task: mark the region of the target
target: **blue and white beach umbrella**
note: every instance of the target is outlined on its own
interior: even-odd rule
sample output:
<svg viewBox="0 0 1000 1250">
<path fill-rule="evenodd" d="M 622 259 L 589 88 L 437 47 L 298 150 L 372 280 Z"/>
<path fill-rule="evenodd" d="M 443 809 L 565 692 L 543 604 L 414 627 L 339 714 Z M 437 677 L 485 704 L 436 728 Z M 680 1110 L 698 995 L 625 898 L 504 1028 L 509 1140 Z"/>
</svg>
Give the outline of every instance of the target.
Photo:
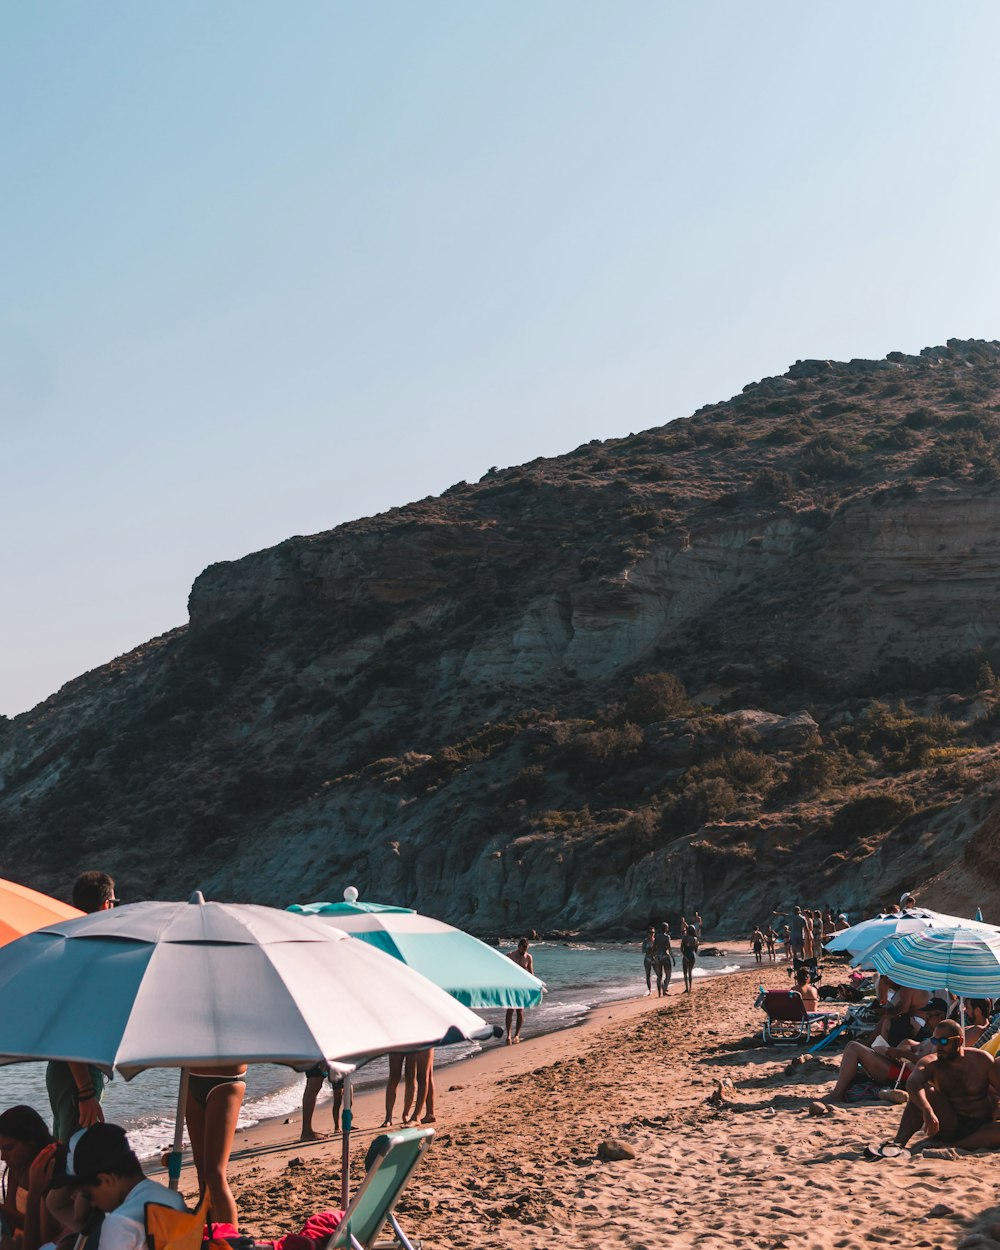
<svg viewBox="0 0 1000 1250">
<path fill-rule="evenodd" d="M 900 986 L 931 991 L 943 988 L 958 996 L 994 998 L 1000 996 L 1000 932 L 989 933 L 978 929 L 956 928 L 949 930 L 928 930 L 906 933 L 885 939 L 856 960 L 874 968 Z"/>
<path fill-rule="evenodd" d="M 974 921 L 922 908 L 910 908 L 903 912 L 884 914 L 861 922 L 837 933 L 824 946 L 828 953 L 848 952 L 852 955 L 859 955 L 869 950 L 879 942 L 891 937 L 905 933 L 931 930 L 940 931 L 951 931 L 961 928 L 988 933 L 1000 932 L 996 926 L 988 925 L 981 921 Z"/>
<path fill-rule="evenodd" d="M 407 908 L 358 901 L 358 891 L 352 886 L 344 891 L 345 901 L 340 903 L 318 902 L 292 906 L 287 910 L 314 917 L 397 958 L 469 1008 L 525 1008 L 539 1005 L 545 984 L 495 949 L 459 929 Z"/>
</svg>

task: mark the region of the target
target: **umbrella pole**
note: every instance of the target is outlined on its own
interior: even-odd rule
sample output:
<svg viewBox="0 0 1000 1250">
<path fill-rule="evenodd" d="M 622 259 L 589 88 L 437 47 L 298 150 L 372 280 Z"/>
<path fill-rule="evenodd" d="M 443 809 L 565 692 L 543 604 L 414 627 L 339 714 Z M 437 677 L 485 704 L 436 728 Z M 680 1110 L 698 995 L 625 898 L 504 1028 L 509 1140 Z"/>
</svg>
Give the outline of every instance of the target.
<svg viewBox="0 0 1000 1250">
<path fill-rule="evenodd" d="M 178 1189 L 181 1172 L 182 1156 L 182 1149 L 189 1075 L 187 1068 L 182 1068 L 180 1074 L 173 1148 L 169 1157 L 168 1168 L 169 1186 L 173 1191 Z"/>
<path fill-rule="evenodd" d="M 342 1114 L 342 1171 L 341 1194 L 341 1208 L 346 1211 L 349 1201 L 349 1194 L 350 1138 L 352 1123 L 352 1083 L 350 1074 L 345 1074 L 344 1079 Z"/>
</svg>

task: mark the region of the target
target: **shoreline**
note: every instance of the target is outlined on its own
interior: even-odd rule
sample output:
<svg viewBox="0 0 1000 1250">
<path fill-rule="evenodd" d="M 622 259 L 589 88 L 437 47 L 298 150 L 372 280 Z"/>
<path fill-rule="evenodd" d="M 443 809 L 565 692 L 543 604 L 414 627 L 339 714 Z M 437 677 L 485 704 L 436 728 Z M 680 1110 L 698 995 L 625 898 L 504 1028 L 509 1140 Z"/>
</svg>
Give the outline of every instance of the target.
<svg viewBox="0 0 1000 1250">
<path fill-rule="evenodd" d="M 785 982 L 784 968 L 777 964 L 762 979 L 756 967 L 703 980 L 690 995 L 674 991 L 666 999 L 642 996 L 603 1005 L 577 1026 L 492 1049 L 453 1065 L 439 1084 L 434 1143 L 399 1203 L 399 1221 L 410 1236 L 450 1250 L 560 1250 L 564 1247 L 641 1250 L 667 1245 L 682 1250 L 865 1250 L 902 1245 L 952 1250 L 975 1230 L 993 1234 L 967 1243 L 983 1250 L 999 1250 L 1000 1226 L 992 1160 L 941 1148 L 914 1152 L 912 1160 L 865 1161 L 864 1145 L 893 1135 L 901 1109 L 881 1103 L 851 1104 L 820 1115 L 810 1108 L 832 1087 L 840 1055 L 791 1064 L 799 1048 L 761 1045 L 762 1012 L 754 1006 L 758 981 Z M 311 1214 L 339 1206 L 341 1138 L 299 1143 L 297 1116 L 239 1133 L 230 1172 L 244 1230 L 263 1240 L 298 1230 Z M 383 1117 L 382 1090 L 374 1089 L 356 1097 L 351 1192 L 362 1180 L 363 1156 Z M 621 1145 L 621 1154 L 605 1162 L 601 1148 L 610 1138 Z M 186 1167 L 181 1189 L 190 1198 L 193 1173 Z"/>
<path fill-rule="evenodd" d="M 437 1127 L 471 1113 L 491 1096 L 502 1081 L 530 1072 L 536 1065 L 548 1063 L 567 1037 L 586 1039 L 609 1024 L 625 1023 L 655 1008 L 668 1009 L 678 1000 L 697 999 L 700 988 L 759 972 L 754 967 L 716 973 L 697 979 L 691 996 L 685 994 L 678 973 L 673 974 L 670 993 L 662 997 L 642 993 L 626 998 L 612 999 L 590 1006 L 582 1016 L 508 1046 L 499 1042 L 435 1069 Z M 313 1117 L 313 1129 L 326 1135 L 315 1141 L 300 1141 L 301 1106 L 287 1115 L 268 1116 L 236 1132 L 231 1159 L 231 1178 L 255 1161 L 266 1163 L 268 1172 L 287 1163 L 287 1158 L 307 1152 L 315 1155 L 336 1147 L 329 1164 L 335 1182 L 330 1193 L 339 1192 L 341 1131 L 332 1129 L 331 1115 L 332 1095 L 328 1085 L 323 1086 Z M 383 1130 L 385 1081 L 353 1088 L 352 1159 L 362 1158 L 368 1144 Z M 181 1176 L 181 1192 L 193 1192 L 195 1173 L 187 1148 Z M 750 954 L 748 942 L 730 944 L 733 956 L 740 959 Z M 402 1082 L 397 1092 L 394 1126 L 399 1128 L 403 1097 Z M 147 1174 L 160 1179 L 167 1171 L 158 1163 L 146 1165 Z"/>
</svg>

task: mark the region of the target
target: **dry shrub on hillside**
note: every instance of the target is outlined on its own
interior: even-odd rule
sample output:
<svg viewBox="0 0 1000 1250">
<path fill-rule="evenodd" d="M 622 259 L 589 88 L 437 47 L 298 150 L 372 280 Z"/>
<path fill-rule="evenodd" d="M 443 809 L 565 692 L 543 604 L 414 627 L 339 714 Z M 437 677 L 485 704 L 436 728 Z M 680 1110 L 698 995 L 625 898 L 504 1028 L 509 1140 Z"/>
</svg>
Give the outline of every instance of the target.
<svg viewBox="0 0 1000 1250">
<path fill-rule="evenodd" d="M 645 726 L 655 722 L 682 715 L 691 710 L 687 693 L 681 681 L 671 673 L 659 672 L 642 675 L 635 678 L 624 702 L 623 711 L 626 720 L 638 726 Z"/>
</svg>

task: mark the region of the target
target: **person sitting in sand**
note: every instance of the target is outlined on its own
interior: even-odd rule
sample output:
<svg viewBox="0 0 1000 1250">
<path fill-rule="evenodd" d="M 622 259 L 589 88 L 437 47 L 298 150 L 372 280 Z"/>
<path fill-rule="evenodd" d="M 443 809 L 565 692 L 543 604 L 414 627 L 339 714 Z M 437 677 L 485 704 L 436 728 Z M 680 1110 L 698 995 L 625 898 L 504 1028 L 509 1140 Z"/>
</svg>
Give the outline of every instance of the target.
<svg viewBox="0 0 1000 1250">
<path fill-rule="evenodd" d="M 811 981 L 809 967 L 801 966 L 796 969 L 794 976 L 794 988 L 801 995 L 806 1013 L 814 1013 L 819 1011 L 819 992 Z"/>
<path fill-rule="evenodd" d="M 931 999 L 928 991 L 903 987 L 888 978 L 882 978 L 880 985 L 880 993 L 885 988 L 888 992 L 883 1011 L 883 1016 L 878 1032 L 890 1046 L 896 1046 L 905 1039 L 913 1037 L 920 1027 L 914 1021 L 921 1018 L 923 1010 Z"/>
<path fill-rule="evenodd" d="M 123 1129 L 117 1125 L 100 1123 L 78 1132 L 71 1139 L 63 1170 L 52 1177 L 48 1198 L 49 1209 L 64 1227 L 76 1229 L 79 1221 L 74 1197 L 82 1193 L 89 1201 L 90 1206 L 105 1213 L 100 1232 L 99 1250 L 146 1250 L 145 1209 L 147 1204 L 155 1204 L 182 1211 L 186 1209 L 183 1198 L 165 1185 L 146 1177 Z"/>
<path fill-rule="evenodd" d="M 663 923 L 660 931 L 657 935 L 654 954 L 658 996 L 664 996 L 669 994 L 669 984 L 676 961 L 672 951 L 669 924 Z"/>
<path fill-rule="evenodd" d="M 991 1002 L 987 999 L 981 998 L 965 999 L 966 1016 L 965 1043 L 967 1047 L 976 1046 L 988 1026 L 991 1012 Z"/>
<path fill-rule="evenodd" d="M 8 1234 L 16 1237 L 21 1250 L 36 1250 L 44 1243 L 54 1240 L 58 1232 L 58 1225 L 46 1206 L 44 1198 L 46 1185 L 45 1166 L 55 1153 L 55 1141 L 41 1115 L 29 1105 L 16 1105 L 0 1113 L 0 1157 L 6 1169 L 3 1201 L 0 1210 Z"/>
<path fill-rule="evenodd" d="M 517 1044 L 520 1040 L 520 1035 L 523 1022 L 524 1012 L 522 1008 L 507 1009 L 505 1020 L 506 1045 Z M 527 937 L 523 937 L 519 940 L 516 950 L 507 954 L 509 958 L 529 973 L 533 974 L 533 962 L 532 957 L 529 953 L 529 943 Z"/>
<path fill-rule="evenodd" d="M 1000 1092 L 1000 1069 L 990 1055 L 980 1050 L 966 1048 L 960 1025 L 955 1020 L 944 1020 L 935 1027 L 932 1039 L 935 1052 L 920 1059 L 906 1083 L 907 1101 L 897 1133 L 891 1142 L 877 1148 L 870 1147 L 866 1153 L 885 1156 L 900 1153 L 922 1125 L 927 1136 L 926 1146 L 951 1145 L 968 1150 L 1000 1148 L 1000 1125 L 995 1118 Z"/>
<path fill-rule="evenodd" d="M 689 924 L 687 930 L 683 935 L 680 942 L 683 978 L 686 992 L 692 992 L 693 971 L 699 947 L 699 940 L 695 924 Z"/>
<path fill-rule="evenodd" d="M 845 1101 L 848 1090 L 862 1072 L 877 1084 L 890 1086 L 896 1083 L 907 1067 L 914 1065 L 935 1048 L 930 1040 L 934 1030 L 947 1016 L 947 1006 L 942 999 L 932 999 L 922 1011 L 925 1022 L 925 1036 L 923 1040 L 906 1039 L 896 1047 L 882 1046 L 876 1049 L 856 1040 L 848 1042 L 842 1057 L 836 1083 L 823 1100 L 827 1102 Z"/>
<path fill-rule="evenodd" d="M 343 1097 L 344 1081 L 342 1075 L 333 1076 L 326 1064 L 319 1063 L 305 1072 L 306 1081 L 303 1093 L 302 1108 L 302 1126 L 299 1140 L 305 1142 L 325 1139 L 326 1135 L 314 1130 L 312 1121 L 319 1093 L 325 1081 L 330 1078 L 333 1094 L 332 1119 L 335 1133 L 340 1127 L 340 1115 Z"/>
<path fill-rule="evenodd" d="M 655 927 L 651 925 L 642 943 L 642 949 L 645 978 L 647 987 L 646 996 L 651 996 L 652 977 L 655 961 L 656 932 Z"/>
</svg>

